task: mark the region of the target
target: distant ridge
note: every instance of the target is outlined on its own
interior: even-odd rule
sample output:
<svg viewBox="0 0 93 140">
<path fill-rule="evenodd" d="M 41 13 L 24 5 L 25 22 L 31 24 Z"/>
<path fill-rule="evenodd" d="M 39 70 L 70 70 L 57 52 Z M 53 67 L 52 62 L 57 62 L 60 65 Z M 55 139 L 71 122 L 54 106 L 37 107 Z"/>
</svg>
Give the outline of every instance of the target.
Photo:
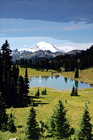
<svg viewBox="0 0 93 140">
<path fill-rule="evenodd" d="M 81 53 L 81 50 L 73 50 L 68 52 L 65 54 L 74 55 L 77 53 Z"/>
</svg>

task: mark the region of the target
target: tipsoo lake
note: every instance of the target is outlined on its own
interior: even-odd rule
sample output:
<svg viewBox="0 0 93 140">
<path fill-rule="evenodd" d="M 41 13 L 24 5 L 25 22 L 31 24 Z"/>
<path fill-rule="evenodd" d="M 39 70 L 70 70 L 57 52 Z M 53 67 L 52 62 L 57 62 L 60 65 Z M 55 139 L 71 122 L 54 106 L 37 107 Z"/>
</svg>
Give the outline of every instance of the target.
<svg viewBox="0 0 93 140">
<path fill-rule="evenodd" d="M 29 86 L 32 87 L 48 87 L 53 88 L 59 90 L 71 90 L 73 86 L 77 87 L 79 89 L 87 88 L 91 88 L 92 86 L 92 85 L 78 81 L 72 80 L 72 79 L 61 76 L 39 76 L 35 77 L 30 77 L 29 80 Z"/>
</svg>

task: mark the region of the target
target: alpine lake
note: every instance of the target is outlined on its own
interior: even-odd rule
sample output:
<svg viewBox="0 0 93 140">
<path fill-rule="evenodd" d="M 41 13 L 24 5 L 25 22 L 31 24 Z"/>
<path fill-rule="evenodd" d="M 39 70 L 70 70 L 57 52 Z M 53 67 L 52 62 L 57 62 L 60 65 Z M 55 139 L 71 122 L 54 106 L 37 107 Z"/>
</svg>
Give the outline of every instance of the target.
<svg viewBox="0 0 93 140">
<path fill-rule="evenodd" d="M 93 85 L 91 85 L 87 83 L 82 82 L 73 80 L 72 79 L 61 76 L 56 75 L 54 76 L 41 76 L 29 77 L 29 86 L 32 87 L 43 87 L 47 88 L 45 87 L 53 88 L 57 90 L 71 90 L 73 86 L 77 87 L 78 89 L 89 88 L 93 87 Z"/>
</svg>

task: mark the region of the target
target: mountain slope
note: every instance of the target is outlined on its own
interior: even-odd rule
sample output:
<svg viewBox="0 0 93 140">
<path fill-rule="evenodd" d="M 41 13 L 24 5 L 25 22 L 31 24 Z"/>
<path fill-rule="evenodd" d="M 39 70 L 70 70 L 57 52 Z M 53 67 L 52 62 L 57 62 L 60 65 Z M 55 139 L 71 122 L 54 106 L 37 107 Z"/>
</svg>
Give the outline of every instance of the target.
<svg viewBox="0 0 93 140">
<path fill-rule="evenodd" d="M 52 44 L 44 42 L 40 42 L 36 44 L 26 51 L 32 52 L 41 51 L 39 50 L 46 51 L 50 51 L 54 53 L 57 52 L 62 51 L 58 49 Z"/>
</svg>

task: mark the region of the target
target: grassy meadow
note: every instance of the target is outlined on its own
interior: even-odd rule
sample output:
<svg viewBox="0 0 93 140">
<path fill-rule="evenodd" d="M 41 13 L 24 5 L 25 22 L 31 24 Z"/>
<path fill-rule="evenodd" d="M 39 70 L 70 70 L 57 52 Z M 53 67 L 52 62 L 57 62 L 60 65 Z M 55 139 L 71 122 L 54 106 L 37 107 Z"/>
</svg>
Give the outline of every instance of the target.
<svg viewBox="0 0 93 140">
<path fill-rule="evenodd" d="M 93 113 L 92 109 L 93 105 L 93 90 L 92 88 L 88 89 L 82 89 L 78 91 L 78 94 L 81 96 L 75 97 L 71 97 L 70 95 L 71 91 L 63 91 L 47 88 L 47 95 L 40 95 L 40 98 L 33 98 L 37 90 L 37 88 L 30 88 L 29 93 L 29 95 L 37 104 L 38 102 L 38 106 L 36 107 L 34 107 L 36 111 L 37 115 L 36 119 L 37 119 L 38 123 L 41 120 L 45 122 L 45 124 L 51 115 L 53 111 L 53 110 L 58 102 L 59 99 L 62 100 L 63 104 L 64 104 L 65 108 L 67 111 L 67 117 L 69 121 L 71 126 L 76 129 L 79 129 L 79 124 L 84 108 L 85 104 L 89 105 L 88 106 L 88 109 L 90 113 L 91 118 L 92 116 L 91 122 L 93 125 Z M 24 138 L 24 128 L 26 121 L 26 119 L 28 116 L 29 111 L 30 107 L 26 107 L 22 108 L 15 108 L 13 109 L 13 113 L 15 117 L 15 124 L 17 128 L 17 132 L 13 134 L 7 131 L 8 132 L 0 132 L 1 137 L 5 140 L 8 140 L 9 138 L 16 137 L 19 139 L 23 140 Z M 10 110 L 11 109 L 7 109 L 7 114 L 9 114 Z M 43 89 L 44 88 L 40 88 L 40 93 Z M 47 138 L 45 139 L 48 140 L 52 140 L 52 137 L 51 139 Z M 72 139 L 74 140 L 74 136 L 72 136 Z M 46 136 L 47 133 L 43 134 Z M 67 103 L 65 102 L 67 99 Z"/>
<path fill-rule="evenodd" d="M 79 123 L 81 119 L 83 112 L 85 104 L 89 105 L 88 106 L 88 108 L 91 118 L 91 122 L 93 125 L 93 88 L 83 89 L 78 90 L 78 94 L 81 96 L 74 97 L 70 96 L 71 92 L 72 91 L 66 90 L 64 91 L 47 88 L 47 95 L 41 95 L 41 93 L 39 98 L 34 98 L 34 96 L 37 90 L 37 88 L 30 88 L 29 91 L 29 95 L 37 104 L 38 102 L 38 106 L 34 107 L 37 115 L 36 118 L 38 122 L 41 120 L 46 123 L 47 123 L 48 120 L 53 112 L 53 110 L 58 102 L 59 98 L 63 103 L 67 112 L 67 117 L 69 121 L 71 126 L 76 130 L 79 129 Z M 13 113 L 15 117 L 15 124 L 17 128 L 17 132 L 16 133 L 4 132 L 0 132 L 0 140 L 9 140 L 10 138 L 17 137 L 18 139 L 19 140 L 24 140 L 24 128 L 26 121 L 29 112 L 30 106 L 29 107 L 19 108 L 15 108 L 13 109 Z M 41 75 L 42 76 L 51 75 L 51 73 L 54 73 L 56 75 L 62 75 L 66 77 L 70 77 L 70 78 L 74 79 L 74 72 L 63 72 L 59 73 L 55 71 L 49 70 L 50 71 L 43 70 L 45 71 L 36 71 L 38 70 L 28 68 L 28 76 L 37 76 Z M 93 68 L 91 68 L 89 69 L 83 70 L 79 72 L 79 77 L 77 80 L 83 81 L 88 83 L 93 84 Z M 20 68 L 20 75 L 23 75 L 23 77 L 25 73 L 25 69 L 24 68 Z M 39 139 L 42 140 L 54 140 L 51 138 L 46 138 L 44 137 L 43 139 Z M 10 112 L 10 109 L 7 109 L 7 114 L 11 113 Z M 40 87 L 40 92 L 45 88 Z M 72 136 L 72 140 L 74 140 L 75 136 Z M 45 132 L 44 135 L 45 136 L 47 135 L 47 132 Z"/>
</svg>

